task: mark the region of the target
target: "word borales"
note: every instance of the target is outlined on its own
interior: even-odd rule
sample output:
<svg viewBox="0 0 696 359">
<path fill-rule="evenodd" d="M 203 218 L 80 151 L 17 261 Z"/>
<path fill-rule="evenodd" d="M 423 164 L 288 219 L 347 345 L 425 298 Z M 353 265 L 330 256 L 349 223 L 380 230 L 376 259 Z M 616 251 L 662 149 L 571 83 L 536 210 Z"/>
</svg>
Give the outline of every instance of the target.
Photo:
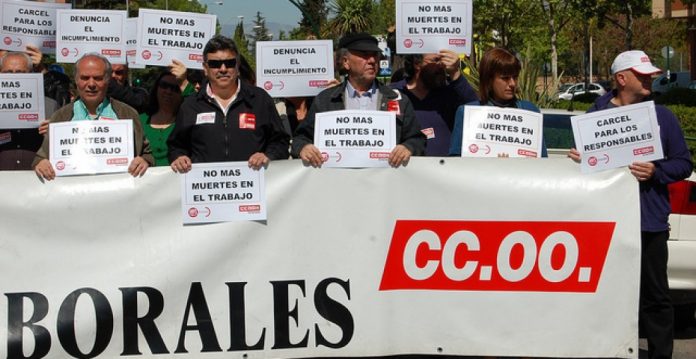
<svg viewBox="0 0 696 359">
<path fill-rule="evenodd" d="M 426 290 L 513 291 L 569 292 L 595 292 L 602 272 L 615 224 L 611 222 L 539 222 L 399 220 L 395 226 L 379 290 L 421 289 Z"/>
</svg>

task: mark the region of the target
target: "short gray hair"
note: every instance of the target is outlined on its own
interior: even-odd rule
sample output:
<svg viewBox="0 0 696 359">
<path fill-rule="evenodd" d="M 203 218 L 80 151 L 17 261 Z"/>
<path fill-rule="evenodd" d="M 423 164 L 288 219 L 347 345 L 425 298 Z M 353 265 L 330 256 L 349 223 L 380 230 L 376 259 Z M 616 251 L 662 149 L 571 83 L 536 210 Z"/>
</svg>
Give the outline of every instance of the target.
<svg viewBox="0 0 696 359">
<path fill-rule="evenodd" d="M 104 73 L 106 80 L 110 79 L 112 75 L 112 67 L 110 62 L 107 58 L 102 55 L 98 53 L 88 53 L 82 56 L 75 64 L 75 80 L 77 80 L 79 76 L 79 64 L 87 58 L 96 58 L 102 61 L 105 65 L 105 69 Z"/>
<path fill-rule="evenodd" d="M 23 52 L 7 52 L 1 57 L 0 58 L 0 68 L 1 70 L 4 65 L 4 63 L 6 59 L 12 56 L 16 56 L 21 57 L 25 60 L 27 68 L 27 72 L 29 73 L 33 71 L 33 66 L 31 58 L 25 53 Z"/>
</svg>

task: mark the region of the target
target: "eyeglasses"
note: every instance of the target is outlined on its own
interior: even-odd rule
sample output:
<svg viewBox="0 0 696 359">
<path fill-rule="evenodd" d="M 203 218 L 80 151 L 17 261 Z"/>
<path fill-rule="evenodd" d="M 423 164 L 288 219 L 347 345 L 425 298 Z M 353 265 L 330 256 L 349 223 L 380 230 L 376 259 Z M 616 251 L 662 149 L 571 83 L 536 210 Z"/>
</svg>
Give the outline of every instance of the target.
<svg viewBox="0 0 696 359">
<path fill-rule="evenodd" d="M 159 87 L 165 90 L 169 90 L 175 92 L 180 92 L 180 88 L 178 85 L 170 83 L 164 82 L 160 82 L 159 85 Z"/>
<path fill-rule="evenodd" d="M 237 62 L 237 58 L 230 58 L 232 59 L 216 60 L 207 60 L 206 62 L 209 68 L 221 68 L 223 64 L 227 68 L 232 68 L 236 67 Z"/>
</svg>

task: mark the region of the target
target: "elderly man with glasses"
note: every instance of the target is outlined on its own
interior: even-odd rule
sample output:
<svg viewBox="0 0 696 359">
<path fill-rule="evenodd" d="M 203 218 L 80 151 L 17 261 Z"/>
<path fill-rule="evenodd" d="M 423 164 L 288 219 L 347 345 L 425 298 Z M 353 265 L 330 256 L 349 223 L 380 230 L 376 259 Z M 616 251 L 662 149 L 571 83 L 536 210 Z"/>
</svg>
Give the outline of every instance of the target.
<svg viewBox="0 0 696 359">
<path fill-rule="evenodd" d="M 174 129 L 168 140 L 169 157 L 173 171 L 180 173 L 189 172 L 192 163 L 235 161 L 247 161 L 250 168 L 257 169 L 266 166 L 270 160 L 285 159 L 289 157 L 289 137 L 283 130 L 280 118 L 271 97 L 262 89 L 239 80 L 239 52 L 234 41 L 223 36 L 216 36 L 207 43 L 203 51 L 204 69 L 206 81 L 197 95 L 187 97 L 177 115 Z"/>
</svg>

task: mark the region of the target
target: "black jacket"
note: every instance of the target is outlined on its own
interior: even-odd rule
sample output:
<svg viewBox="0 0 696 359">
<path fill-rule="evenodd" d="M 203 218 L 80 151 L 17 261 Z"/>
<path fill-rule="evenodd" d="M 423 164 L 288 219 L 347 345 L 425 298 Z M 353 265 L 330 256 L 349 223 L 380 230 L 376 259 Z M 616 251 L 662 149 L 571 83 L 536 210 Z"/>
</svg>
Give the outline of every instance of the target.
<svg viewBox="0 0 696 359">
<path fill-rule="evenodd" d="M 288 159 L 289 136 L 283 131 L 281 122 L 271 97 L 262 89 L 247 84 L 242 81 L 238 96 L 232 103 L 226 116 L 214 99 L 207 95 L 206 90 L 208 86 L 205 82 L 198 94 L 187 97 L 181 106 L 176 119 L 175 126 L 167 142 L 170 163 L 183 155 L 190 157 L 193 163 L 233 161 L 247 161 L 251 155 L 257 152 L 265 153 L 271 160 Z M 214 121 L 206 121 L 198 116 L 207 113 L 214 114 Z"/>
</svg>

